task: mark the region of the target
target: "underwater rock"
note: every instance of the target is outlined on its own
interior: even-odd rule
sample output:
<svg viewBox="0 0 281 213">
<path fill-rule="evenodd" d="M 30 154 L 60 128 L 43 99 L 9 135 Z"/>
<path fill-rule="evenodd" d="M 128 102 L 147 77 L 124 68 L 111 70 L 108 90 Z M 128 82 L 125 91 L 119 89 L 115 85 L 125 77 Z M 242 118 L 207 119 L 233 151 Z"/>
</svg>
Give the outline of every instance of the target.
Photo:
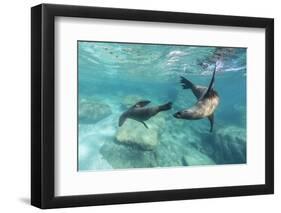
<svg viewBox="0 0 281 213">
<path fill-rule="evenodd" d="M 200 137 L 188 126 L 192 125 L 189 123 L 178 121 L 180 122 L 174 122 L 167 117 L 165 128 L 161 129 L 160 138 L 159 136 L 160 143 L 155 150 L 155 154 L 157 161 L 158 167 L 181 166 L 187 166 L 183 161 L 182 156 L 186 155 L 190 149 L 197 149 L 197 150 L 201 149 Z"/>
<path fill-rule="evenodd" d="M 240 163 L 246 163 L 246 130 L 242 128 L 235 126 L 228 126 L 224 128 L 222 128 L 217 130 L 212 143 L 214 154 L 213 152 L 213 157 L 217 163 L 222 164 L 227 163 L 231 164 L 231 163 L 235 164 Z"/>
<path fill-rule="evenodd" d="M 133 105 L 139 101 L 143 100 L 143 98 L 137 95 L 128 95 L 124 97 L 122 101 L 121 105 L 123 109 L 127 109 L 131 107 Z"/>
<path fill-rule="evenodd" d="M 211 165 L 215 164 L 215 161 L 203 151 L 201 139 L 192 128 L 187 128 L 193 124 L 181 122 L 174 123 L 169 120 L 169 116 L 163 115 L 158 115 L 148 120 L 147 123 L 150 129 L 147 129 L 140 123 L 136 121 L 128 119 L 121 128 L 118 129 L 115 138 L 115 142 L 109 141 L 101 147 L 100 152 L 105 160 L 115 169 L 137 168 L 170 167 L 200 165 Z"/>
<path fill-rule="evenodd" d="M 86 124 L 96 123 L 97 122 L 105 118 L 111 114 L 112 112 L 110 106 L 106 104 L 96 100 L 83 98 L 83 99 L 80 100 L 79 105 L 79 123 Z"/>
<path fill-rule="evenodd" d="M 245 105 L 243 105 L 235 104 L 233 107 L 234 110 L 231 112 L 235 115 L 233 116 L 236 116 L 236 121 L 237 119 L 239 124 L 240 123 L 244 126 L 246 126 L 247 115 L 246 114 L 247 110 Z"/>
<path fill-rule="evenodd" d="M 184 156 L 182 157 L 183 165 L 187 166 L 198 165 L 212 165 L 216 164 L 210 157 L 206 155 L 195 149 L 189 148 L 186 152 Z"/>
<path fill-rule="evenodd" d="M 155 123 L 149 122 L 149 124 L 146 124 L 150 127 L 147 130 L 142 123 L 129 119 L 127 119 L 123 125 L 118 129 L 116 133 L 116 137 L 115 137 L 117 142 L 128 145 L 136 146 L 144 150 L 152 150 L 157 146 L 159 142 L 158 137 L 158 132 L 159 126 Z"/>
<path fill-rule="evenodd" d="M 101 147 L 100 152 L 105 160 L 115 169 L 141 168 L 148 168 L 157 167 L 157 162 L 155 158 L 155 154 L 154 151 L 145 151 L 129 146 L 125 146 L 112 141 L 108 141 L 108 143 L 106 143 Z"/>
</svg>

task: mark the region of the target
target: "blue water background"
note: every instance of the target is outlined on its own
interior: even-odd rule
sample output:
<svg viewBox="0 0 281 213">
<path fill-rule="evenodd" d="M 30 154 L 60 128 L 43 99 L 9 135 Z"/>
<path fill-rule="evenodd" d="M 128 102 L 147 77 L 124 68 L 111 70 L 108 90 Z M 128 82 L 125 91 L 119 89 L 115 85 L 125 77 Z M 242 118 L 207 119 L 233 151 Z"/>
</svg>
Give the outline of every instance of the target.
<svg viewBox="0 0 281 213">
<path fill-rule="evenodd" d="M 78 41 L 78 48 L 78 102 L 89 100 L 95 100 L 110 107 L 112 114 L 96 122 L 79 122 L 78 143 L 78 171 L 157 167 L 229 164 L 246 163 L 246 58 L 247 48 L 227 48 L 192 46 L 136 44 L 107 42 L 88 42 Z M 152 152 L 128 145 L 121 144 L 116 141 L 116 133 L 118 129 L 118 119 L 122 112 L 126 110 L 121 104 L 126 96 L 137 96 L 151 101 L 150 106 L 162 104 L 169 101 L 173 101 L 173 108 L 163 114 L 165 121 L 164 130 L 159 135 L 159 143 Z M 208 87 L 215 62 L 217 65 L 217 69 L 214 89 L 219 93 L 220 103 L 215 113 L 214 132 L 209 132 L 210 125 L 207 119 L 192 121 L 175 119 L 172 114 L 180 110 L 190 107 L 196 103 L 196 99 L 190 90 L 182 90 L 179 80 L 181 75 L 199 85 Z"/>
</svg>

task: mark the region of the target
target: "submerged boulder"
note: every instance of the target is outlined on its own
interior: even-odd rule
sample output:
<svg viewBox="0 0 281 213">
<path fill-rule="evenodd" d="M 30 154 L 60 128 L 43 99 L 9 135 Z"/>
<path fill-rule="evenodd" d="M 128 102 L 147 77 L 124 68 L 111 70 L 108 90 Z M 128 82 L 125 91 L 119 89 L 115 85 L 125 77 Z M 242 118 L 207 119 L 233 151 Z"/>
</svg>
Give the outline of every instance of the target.
<svg viewBox="0 0 281 213">
<path fill-rule="evenodd" d="M 144 125 L 139 122 L 129 119 L 118 129 L 115 135 L 115 141 L 109 141 L 102 146 L 100 151 L 106 161 L 114 168 L 124 169 L 131 168 L 171 167 L 176 167 L 198 165 L 214 165 L 216 163 L 209 154 L 204 152 L 204 147 L 199 136 L 194 130 L 184 123 L 174 123 L 169 120 L 169 117 L 164 114 L 160 114 L 146 121 L 149 129 L 145 128 Z"/>
<path fill-rule="evenodd" d="M 101 147 L 100 152 L 105 160 L 115 169 L 141 168 L 146 168 L 157 167 L 157 163 L 154 151 L 146 151 L 139 149 L 134 148 L 136 147 L 126 146 L 122 145 L 122 144 L 111 141 L 107 142 L 109 143 L 106 143 Z"/>
<path fill-rule="evenodd" d="M 152 150 L 157 146 L 159 142 L 158 137 L 158 130 L 157 126 L 151 124 L 147 130 L 142 123 L 129 119 L 127 119 L 125 123 L 117 130 L 116 137 L 116 141 L 123 144 L 129 145 L 136 146 L 144 150 Z"/>
<path fill-rule="evenodd" d="M 165 125 L 165 116 L 160 114 L 159 114 L 154 117 L 150 118 L 146 123 L 148 127 L 147 129 L 142 123 L 131 119 L 127 119 L 124 124 L 120 127 L 118 129 L 115 136 L 116 141 L 121 144 L 126 145 L 134 146 L 139 148 L 143 150 L 152 150 L 156 148 L 156 147 L 159 143 L 159 135 L 164 127 Z"/>
<path fill-rule="evenodd" d="M 183 165 L 187 166 L 198 165 L 212 165 L 216 164 L 210 157 L 205 154 L 204 154 L 196 149 L 189 148 L 188 151 L 185 152 L 185 154 L 182 159 L 183 163 Z"/>
<path fill-rule="evenodd" d="M 110 106 L 106 104 L 99 101 L 92 99 L 88 99 L 84 98 L 80 100 L 79 105 L 79 123 L 84 124 L 90 124 L 95 123 L 105 118 L 111 114 L 112 112 Z"/>
<path fill-rule="evenodd" d="M 224 163 L 231 163 L 235 164 L 240 163 L 246 163 L 246 129 L 235 126 L 227 126 L 227 127 L 219 129 L 217 131 L 214 138 L 212 145 L 213 145 L 213 149 L 214 151 L 213 156 L 217 163 L 223 164 Z"/>
<path fill-rule="evenodd" d="M 246 127 L 247 115 L 246 111 L 247 113 L 246 105 L 242 105 L 236 104 L 233 106 L 233 110 L 232 112 L 238 122 L 239 123 Z"/>
</svg>

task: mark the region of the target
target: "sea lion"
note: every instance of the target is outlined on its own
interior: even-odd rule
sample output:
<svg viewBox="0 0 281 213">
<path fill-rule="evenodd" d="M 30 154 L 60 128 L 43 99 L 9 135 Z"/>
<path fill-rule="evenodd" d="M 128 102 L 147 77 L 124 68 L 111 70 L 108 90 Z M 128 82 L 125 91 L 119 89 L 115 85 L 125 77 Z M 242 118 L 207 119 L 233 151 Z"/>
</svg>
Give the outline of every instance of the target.
<svg viewBox="0 0 281 213">
<path fill-rule="evenodd" d="M 123 124 L 126 120 L 128 118 L 141 122 L 147 129 L 148 127 L 144 121 L 145 121 L 156 115 L 158 113 L 162 111 L 170 110 L 172 106 L 172 102 L 169 102 L 163 105 L 152 107 L 144 107 L 150 103 L 150 101 L 146 100 L 142 101 L 140 101 L 138 102 L 123 113 L 122 114 L 119 119 L 119 127 L 123 125 Z"/>
<path fill-rule="evenodd" d="M 184 90 L 185 89 L 191 89 L 193 93 L 196 97 L 198 101 L 195 105 L 190 108 L 183 110 L 178 112 L 173 115 L 176 118 L 181 119 L 192 120 L 196 120 L 206 118 L 208 118 L 210 122 L 210 131 L 211 133 L 213 129 L 214 119 L 214 112 L 217 107 L 219 103 L 219 96 L 217 92 L 213 89 L 214 85 L 215 76 L 216 70 L 216 64 L 215 66 L 210 84 L 209 84 L 208 88 L 203 86 L 195 85 L 191 82 L 185 78 L 181 76 L 181 82 Z"/>
</svg>

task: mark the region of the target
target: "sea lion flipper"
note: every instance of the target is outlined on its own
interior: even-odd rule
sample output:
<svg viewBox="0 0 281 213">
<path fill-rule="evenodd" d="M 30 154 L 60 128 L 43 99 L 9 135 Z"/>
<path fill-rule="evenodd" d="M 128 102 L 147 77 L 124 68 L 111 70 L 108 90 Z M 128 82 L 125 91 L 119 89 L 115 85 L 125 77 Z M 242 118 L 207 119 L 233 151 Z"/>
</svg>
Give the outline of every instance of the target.
<svg viewBox="0 0 281 213">
<path fill-rule="evenodd" d="M 172 107 L 172 102 L 169 102 L 165 104 L 159 106 L 159 111 L 163 111 L 170 110 Z"/>
<path fill-rule="evenodd" d="M 185 89 L 190 89 L 194 87 L 194 84 L 190 81 L 182 76 L 180 76 L 181 80 L 180 81 L 182 85 L 182 88 Z"/>
<path fill-rule="evenodd" d="M 212 115 L 208 116 L 208 118 L 210 122 L 210 131 L 211 133 L 213 129 L 214 119 L 214 114 L 210 114 Z"/>
<path fill-rule="evenodd" d="M 149 129 L 145 122 L 140 122 L 148 129 Z"/>
<path fill-rule="evenodd" d="M 181 78 L 180 83 L 182 84 L 182 88 L 185 89 L 191 89 L 193 93 L 198 100 L 204 95 L 207 90 L 207 88 L 202 86 L 196 85 L 195 85 L 190 81 L 182 76 L 179 77 Z"/>
<path fill-rule="evenodd" d="M 208 88 L 206 92 L 200 99 L 205 98 L 209 96 L 210 92 L 213 88 L 215 79 L 216 67 L 216 63 L 215 66 L 212 77 L 211 81 Z"/>
<path fill-rule="evenodd" d="M 119 118 L 119 124 L 118 124 L 120 128 L 122 125 L 123 125 L 127 118 L 126 114 L 124 112 Z"/>
</svg>

